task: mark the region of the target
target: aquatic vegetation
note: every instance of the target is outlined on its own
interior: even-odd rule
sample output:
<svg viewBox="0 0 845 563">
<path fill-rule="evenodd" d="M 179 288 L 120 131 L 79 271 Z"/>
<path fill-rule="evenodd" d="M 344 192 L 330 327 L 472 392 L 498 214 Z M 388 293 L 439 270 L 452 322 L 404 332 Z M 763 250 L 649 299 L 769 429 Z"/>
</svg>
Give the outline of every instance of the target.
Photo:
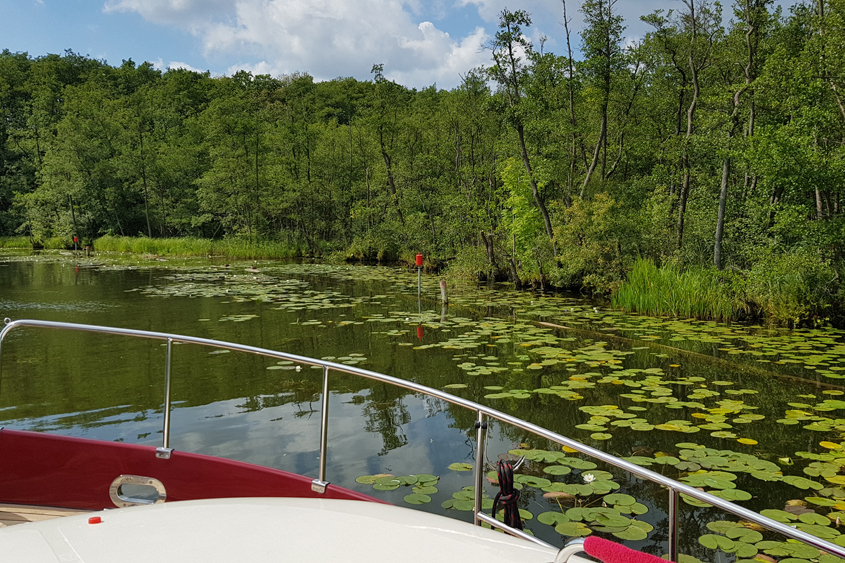
<svg viewBox="0 0 845 563">
<path fill-rule="evenodd" d="M 271 259 L 299 257 L 305 254 L 301 248 L 284 243 L 269 240 L 251 241 L 240 238 L 227 238 L 215 240 L 186 237 L 182 238 L 164 238 L 126 237 L 106 235 L 94 240 L 93 245 L 98 252 L 117 252 L 141 254 L 173 256 L 219 256 L 234 259 Z"/>
<path fill-rule="evenodd" d="M 0 237 L 0 248 L 5 249 L 28 249 L 32 247 L 32 243 L 28 237 Z"/>
<path fill-rule="evenodd" d="M 737 294 L 726 273 L 716 270 L 693 269 L 684 271 L 672 266 L 657 267 L 650 259 L 639 259 L 634 265 L 627 278 L 613 295 L 612 305 L 628 311 L 650 315 L 719 320 L 724 321 L 736 320 L 746 311 L 741 296 Z"/>
<path fill-rule="evenodd" d="M 789 522 L 827 536 L 837 529 L 814 522 L 821 516 L 833 522 L 845 508 L 845 423 L 843 331 L 829 329 L 784 331 L 757 326 L 630 315 L 565 295 L 506 291 L 491 287 L 450 285 L 450 307 L 440 307 L 438 281 L 424 276 L 421 302 L 417 303 L 416 274 L 403 269 L 301 264 L 250 263 L 229 265 L 169 266 L 128 291 L 139 299 L 191 301 L 200 330 L 247 330 L 251 325 L 269 327 L 267 341 L 297 353 L 301 342 L 332 342 L 333 349 L 316 354 L 326 360 L 388 372 L 396 365 L 413 366 L 401 375 L 510 413 L 756 510 L 786 510 L 787 502 L 799 499 L 815 516 Z M 525 494 L 521 507 L 538 536 L 605 534 L 624 540 L 646 539 L 660 518 L 660 505 L 665 499 L 579 455 L 535 443 L 515 429 L 496 429 L 504 451 L 528 460 L 515 482 Z M 453 483 L 466 484 L 475 461 L 457 456 L 425 472 L 440 473 L 449 485 L 387 474 L 400 465 L 378 465 L 385 473 L 360 477 L 357 483 L 395 503 L 429 504 L 438 510 L 472 510 L 472 490 Z M 289 362 L 267 361 L 258 366 L 262 378 L 279 392 L 280 401 L 295 389 L 309 402 L 319 393 L 318 374 Z M 403 426 L 406 419 L 387 412 L 396 404 L 363 382 L 351 385 L 339 375 L 340 384 L 356 394 L 346 404 L 368 414 L 388 413 L 386 425 Z M 442 416 L 462 441 L 474 439 L 471 416 L 438 402 L 426 403 L 422 416 Z M 708 530 L 708 534 L 724 538 L 703 540 L 719 549 L 779 539 Z M 712 521 L 707 505 L 685 498 L 684 509 Z M 235 354 L 208 355 L 211 362 L 228 363 Z M 731 554 L 742 559 L 751 549 L 739 546 Z M 484 505 L 489 508 L 491 485 L 486 485 Z M 375 423 L 365 431 L 375 434 L 383 429 Z M 388 446 L 401 454 L 401 440 Z M 265 397 L 257 397 L 254 409 L 261 409 Z"/>
</svg>

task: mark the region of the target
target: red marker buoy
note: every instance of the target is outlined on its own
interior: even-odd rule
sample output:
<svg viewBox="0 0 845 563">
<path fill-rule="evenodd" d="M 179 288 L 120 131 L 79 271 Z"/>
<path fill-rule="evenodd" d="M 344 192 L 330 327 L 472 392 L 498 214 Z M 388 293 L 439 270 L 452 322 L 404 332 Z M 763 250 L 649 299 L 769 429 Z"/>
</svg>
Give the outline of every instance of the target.
<svg viewBox="0 0 845 563">
<path fill-rule="evenodd" d="M 417 267 L 421 267 L 423 264 L 423 255 L 420 253 L 419 252 L 416 256 L 416 265 Z"/>
<path fill-rule="evenodd" d="M 422 341 L 424 335 L 424 331 L 422 326 L 418 326 L 416 330 L 417 336 L 420 341 Z"/>
</svg>

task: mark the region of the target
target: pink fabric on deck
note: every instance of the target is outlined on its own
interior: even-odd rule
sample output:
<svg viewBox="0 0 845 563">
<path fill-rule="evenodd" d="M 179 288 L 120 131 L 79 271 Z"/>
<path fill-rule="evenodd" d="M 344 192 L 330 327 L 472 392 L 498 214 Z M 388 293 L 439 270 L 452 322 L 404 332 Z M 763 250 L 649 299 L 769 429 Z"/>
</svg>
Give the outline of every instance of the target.
<svg viewBox="0 0 845 563">
<path fill-rule="evenodd" d="M 611 541 L 596 537 L 590 536 L 585 539 L 584 545 L 584 549 L 589 555 L 606 563 L 669 563 L 665 559 L 631 549 Z"/>
</svg>

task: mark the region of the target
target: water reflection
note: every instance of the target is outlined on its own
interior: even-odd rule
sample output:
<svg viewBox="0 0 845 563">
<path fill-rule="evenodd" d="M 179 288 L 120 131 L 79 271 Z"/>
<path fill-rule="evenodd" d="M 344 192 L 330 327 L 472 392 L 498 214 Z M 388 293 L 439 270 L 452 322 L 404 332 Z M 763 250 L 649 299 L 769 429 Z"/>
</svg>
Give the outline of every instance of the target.
<svg viewBox="0 0 845 563">
<path fill-rule="evenodd" d="M 678 454 L 680 442 L 695 442 L 714 449 L 743 451 L 769 461 L 801 451 L 822 455 L 821 440 L 839 440 L 839 428 L 812 432 L 801 427 L 820 418 L 836 419 L 838 406 L 825 410 L 822 401 L 844 391 L 831 374 L 841 373 L 840 332 L 784 335 L 759 328 L 720 327 L 714 324 L 641 319 L 600 310 L 572 298 L 539 294 L 507 303 L 505 291 L 453 292 L 451 310 L 435 298 L 419 299 L 411 275 L 400 272 L 368 280 L 371 270 L 262 266 L 260 273 L 221 268 L 200 271 L 73 269 L 57 263 L 13 263 L 0 270 L 2 316 L 25 316 L 174 332 L 235 341 L 309 356 L 330 358 L 433 386 L 484 403 L 619 456 Z M 14 333 L 4 345 L 0 415 L 4 426 L 157 446 L 161 441 L 164 347 L 110 336 L 27 330 Z M 212 354 L 200 346 L 174 346 L 172 446 L 178 450 L 216 455 L 316 476 L 319 438 L 321 372 L 242 354 Z M 332 375 L 329 480 L 401 504 L 408 488 L 379 492 L 354 480 L 361 475 L 430 473 L 439 476 L 438 491 L 422 509 L 469 519 L 468 514 L 439 506 L 472 481 L 470 475 L 446 469 L 454 462 L 473 462 L 475 413 L 401 390 L 342 375 Z M 650 511 L 641 517 L 655 527 L 648 540 L 632 545 L 657 554 L 666 538 L 666 491 L 600 466 Z M 743 473 L 736 485 L 755 494 L 745 505 L 756 509 L 778 507 L 803 494 L 782 483 L 762 483 Z M 490 459 L 522 446 L 542 449 L 552 447 L 515 429 L 494 424 L 489 441 Z M 694 540 L 705 522 L 724 517 L 708 509 L 685 507 L 682 527 L 693 534 L 684 546 L 690 553 L 707 556 Z M 534 514 L 562 508 L 528 486 L 522 501 Z M 644 421 L 645 430 L 616 423 L 628 421 L 586 411 L 591 405 L 613 408 Z M 752 447 L 713 434 L 710 425 L 728 425 L 730 433 L 760 442 Z M 533 522 L 528 526 L 546 540 L 560 542 L 552 527 Z M 802 409 L 809 414 L 797 424 L 782 424 L 789 412 Z M 543 464 L 527 464 L 525 473 L 544 477 Z M 684 472 L 665 464 L 657 469 L 680 478 Z M 801 460 L 783 473 L 800 474 L 807 463 Z M 774 336 L 793 347 L 774 351 Z M 582 473 L 575 471 L 563 481 L 578 482 Z M 570 502 L 600 503 L 593 497 Z M 741 418 L 750 412 L 764 418 Z"/>
</svg>

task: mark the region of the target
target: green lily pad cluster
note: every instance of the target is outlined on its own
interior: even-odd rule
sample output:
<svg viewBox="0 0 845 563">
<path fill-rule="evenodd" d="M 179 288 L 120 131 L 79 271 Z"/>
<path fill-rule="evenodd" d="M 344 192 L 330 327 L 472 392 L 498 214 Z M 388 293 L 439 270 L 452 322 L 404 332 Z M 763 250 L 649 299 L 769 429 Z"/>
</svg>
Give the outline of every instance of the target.
<svg viewBox="0 0 845 563">
<path fill-rule="evenodd" d="M 412 493 L 405 496 L 403 500 L 407 503 L 417 505 L 431 503 L 431 495 L 436 493 L 440 490 L 436 486 L 439 480 L 439 477 L 429 474 L 406 475 L 396 476 L 388 474 L 380 474 L 378 475 L 365 475 L 357 478 L 356 482 L 363 484 L 369 484 L 373 485 L 373 489 L 379 491 L 390 491 L 398 489 L 401 487 L 412 487 Z"/>
<path fill-rule="evenodd" d="M 452 494 L 452 498 L 441 503 L 441 507 L 445 509 L 452 509 L 467 512 L 473 511 L 475 507 L 475 486 L 467 486 Z M 492 510 L 494 501 L 484 491 L 482 494 L 482 510 Z M 530 512 L 525 511 L 524 516 L 521 509 L 521 514 L 524 520 L 533 517 Z"/>
<path fill-rule="evenodd" d="M 842 513 L 835 512 L 825 516 L 812 511 L 796 514 L 784 510 L 772 509 L 761 510 L 761 514 L 780 522 L 790 525 L 815 536 L 832 542 L 845 547 L 845 537 L 832 525 Z M 830 519 L 833 514 L 833 520 Z"/>
<path fill-rule="evenodd" d="M 759 563 L 760 561 L 773 560 L 759 557 L 764 554 L 770 558 L 778 557 L 789 563 L 809 563 L 814 560 L 820 563 L 838 563 L 842 561 L 840 558 L 824 553 L 813 547 L 796 541 L 778 541 L 764 540 L 763 534 L 743 523 L 727 521 L 715 521 L 707 524 L 707 528 L 714 533 L 701 535 L 698 542 L 706 548 L 734 554 L 738 563 Z M 781 511 L 771 510 L 767 515 L 785 523 L 792 523 L 801 529 L 817 526 L 816 532 L 826 529 L 827 540 L 842 537 L 830 527 L 830 519 L 811 513 L 797 516 Z"/>
<path fill-rule="evenodd" d="M 644 514 L 647 510 L 644 505 L 637 503 L 633 496 L 622 494 L 608 494 L 602 500 L 604 506 L 594 507 L 574 507 L 562 512 L 549 511 L 539 514 L 537 518 L 538 522 L 553 526 L 557 532 L 564 536 L 575 537 L 583 537 L 598 532 L 611 534 L 619 539 L 636 541 L 645 539 L 654 527 L 643 521 L 627 517 L 626 514 Z"/>
</svg>

